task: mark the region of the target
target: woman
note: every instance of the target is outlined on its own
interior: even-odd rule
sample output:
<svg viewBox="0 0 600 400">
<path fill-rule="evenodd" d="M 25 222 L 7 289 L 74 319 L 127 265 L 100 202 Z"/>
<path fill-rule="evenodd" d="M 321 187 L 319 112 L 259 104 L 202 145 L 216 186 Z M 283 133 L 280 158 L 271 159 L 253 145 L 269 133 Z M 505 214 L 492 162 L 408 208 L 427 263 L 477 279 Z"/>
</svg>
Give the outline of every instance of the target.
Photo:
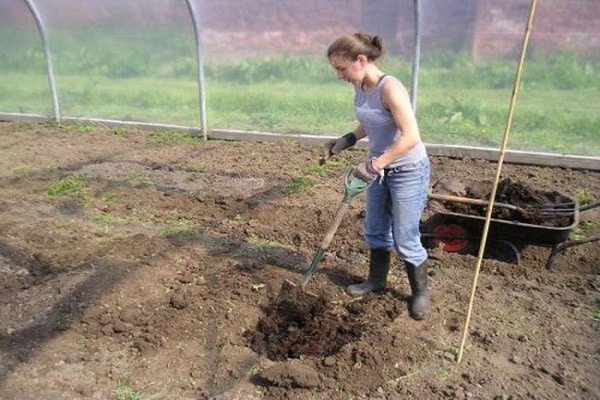
<svg viewBox="0 0 600 400">
<path fill-rule="evenodd" d="M 419 227 L 426 200 L 430 176 L 430 165 L 425 146 L 421 140 L 415 114 L 412 108 L 407 90 L 397 78 L 384 73 L 375 62 L 385 53 L 380 37 L 362 33 L 356 33 L 338 38 L 328 47 L 327 56 L 339 79 L 353 84 L 355 88 L 354 105 L 359 124 L 353 131 L 326 144 L 326 159 L 353 145 L 359 140 L 367 136 L 369 144 L 368 158 L 355 169 L 354 176 L 369 182 L 374 181 L 367 190 L 364 236 L 370 250 L 369 276 L 365 282 L 348 286 L 347 291 L 350 295 L 360 296 L 385 289 L 390 265 L 391 252 L 395 251 L 405 265 L 412 293 L 409 309 L 411 316 L 416 319 L 421 319 L 431 310 L 427 284 L 427 253 L 421 242 Z"/>
</svg>

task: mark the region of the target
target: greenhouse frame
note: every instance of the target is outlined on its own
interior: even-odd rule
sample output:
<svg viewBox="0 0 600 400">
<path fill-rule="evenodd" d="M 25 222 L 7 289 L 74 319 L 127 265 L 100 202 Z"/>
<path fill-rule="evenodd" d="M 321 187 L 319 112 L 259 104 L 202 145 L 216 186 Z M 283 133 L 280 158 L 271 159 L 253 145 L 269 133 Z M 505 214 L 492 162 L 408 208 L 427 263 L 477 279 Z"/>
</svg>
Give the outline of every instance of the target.
<svg viewBox="0 0 600 400">
<path fill-rule="evenodd" d="M 496 160 L 507 117 L 526 26 L 529 1 L 517 0 L 499 3 L 486 0 L 452 1 L 379 1 L 375 8 L 365 1 L 262 2 L 171 0 L 136 1 L 10 0 L 0 4 L 1 48 L 0 73 L 4 74 L 0 117 L 5 120 L 53 121 L 57 123 L 88 123 L 187 131 L 205 138 L 277 140 L 281 138 L 315 142 L 337 135 L 354 122 L 347 87 L 336 82 L 324 56 L 326 45 L 339 35 L 359 30 L 381 34 L 389 54 L 382 63 L 409 87 L 424 138 L 432 154 Z M 515 115 L 507 161 L 595 169 L 600 169 L 600 122 L 598 112 L 600 65 L 596 53 L 600 46 L 597 2 L 579 0 L 571 2 L 551 1 L 539 3 L 531 31 L 528 51 L 515 105 Z"/>
</svg>

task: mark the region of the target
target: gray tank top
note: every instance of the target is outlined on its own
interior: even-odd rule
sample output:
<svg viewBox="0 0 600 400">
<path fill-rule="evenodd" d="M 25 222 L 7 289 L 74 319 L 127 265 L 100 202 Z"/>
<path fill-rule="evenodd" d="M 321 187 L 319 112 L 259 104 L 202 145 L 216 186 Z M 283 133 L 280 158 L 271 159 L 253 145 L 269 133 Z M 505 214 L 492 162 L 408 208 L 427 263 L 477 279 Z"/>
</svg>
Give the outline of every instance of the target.
<svg viewBox="0 0 600 400">
<path fill-rule="evenodd" d="M 362 89 L 360 84 L 356 85 L 354 103 L 356 115 L 360 123 L 366 132 L 368 140 L 369 157 L 378 157 L 397 140 L 401 137 L 402 132 L 400 132 L 393 119 L 392 113 L 385 109 L 382 99 L 382 87 L 387 80 L 393 77 L 385 74 L 378 83 L 375 89 L 367 92 Z M 422 141 L 405 154 L 388 165 L 388 168 L 402 166 L 418 162 L 427 157 L 426 149 L 424 144 Z"/>
</svg>

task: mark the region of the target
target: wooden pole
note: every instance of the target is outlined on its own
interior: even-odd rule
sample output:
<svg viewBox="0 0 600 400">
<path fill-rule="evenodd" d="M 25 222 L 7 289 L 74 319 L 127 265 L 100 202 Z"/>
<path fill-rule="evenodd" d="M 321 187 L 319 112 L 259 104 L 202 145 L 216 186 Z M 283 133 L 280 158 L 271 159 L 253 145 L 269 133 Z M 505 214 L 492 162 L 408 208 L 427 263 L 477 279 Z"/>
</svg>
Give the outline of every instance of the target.
<svg viewBox="0 0 600 400">
<path fill-rule="evenodd" d="M 516 73 L 509 109 L 505 130 L 500 151 L 497 170 L 493 186 L 489 204 L 487 208 L 486 217 L 479 248 L 477 262 L 473 280 L 469 304 L 461 341 L 457 357 L 457 363 L 461 362 L 465 344 L 469 329 L 469 325 L 473 307 L 474 298 L 486 244 L 497 188 L 500 178 L 507 145 L 510 134 L 517 94 L 518 94 L 523 66 L 530 34 L 536 4 L 536 0 L 532 0 L 530 5 L 529 14 L 527 22 L 520 56 Z"/>
</svg>

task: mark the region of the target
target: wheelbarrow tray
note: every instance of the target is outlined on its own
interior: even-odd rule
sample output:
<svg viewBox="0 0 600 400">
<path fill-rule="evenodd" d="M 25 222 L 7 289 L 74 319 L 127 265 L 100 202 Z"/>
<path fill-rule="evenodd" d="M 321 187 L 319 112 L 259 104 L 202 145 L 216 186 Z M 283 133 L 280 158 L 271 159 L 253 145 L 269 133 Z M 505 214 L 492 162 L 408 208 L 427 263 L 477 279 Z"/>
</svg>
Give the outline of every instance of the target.
<svg viewBox="0 0 600 400">
<path fill-rule="evenodd" d="M 567 217 L 569 222 L 565 226 L 557 227 L 533 224 L 512 220 L 511 221 L 493 218 L 491 219 L 488 233 L 488 237 L 495 240 L 502 240 L 510 242 L 520 242 L 535 245 L 546 246 L 550 246 L 558 244 L 568 240 L 570 232 L 579 224 L 579 207 L 576 200 L 569 198 L 572 202 L 572 215 Z M 447 211 L 438 210 L 427 225 L 434 226 L 440 224 L 456 224 L 461 226 L 467 230 L 470 236 L 481 236 L 485 223 L 485 217 L 477 215 L 472 215 Z"/>
</svg>

